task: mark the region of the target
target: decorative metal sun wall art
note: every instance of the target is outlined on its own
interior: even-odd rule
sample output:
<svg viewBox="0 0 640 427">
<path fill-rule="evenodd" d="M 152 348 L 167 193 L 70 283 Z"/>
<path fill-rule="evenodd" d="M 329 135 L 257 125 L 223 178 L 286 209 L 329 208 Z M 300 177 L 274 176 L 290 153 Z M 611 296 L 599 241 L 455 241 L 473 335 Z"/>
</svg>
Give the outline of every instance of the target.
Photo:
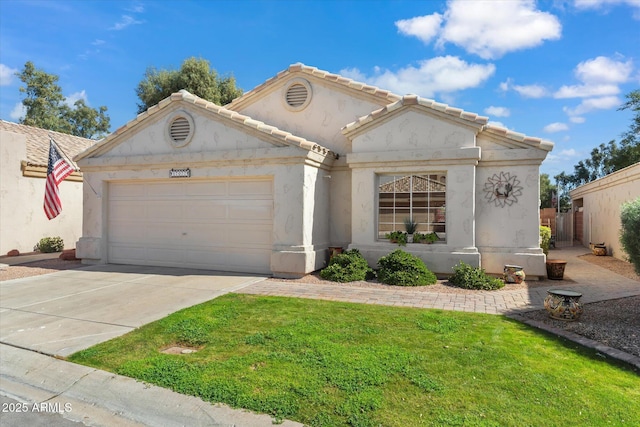
<svg viewBox="0 0 640 427">
<path fill-rule="evenodd" d="M 484 186 L 485 196 L 489 203 L 494 203 L 494 206 L 499 207 L 510 206 L 518 201 L 518 197 L 522 195 L 522 191 L 523 187 L 519 185 L 520 183 L 516 175 L 512 175 L 509 173 L 501 172 L 487 179 L 487 181 Z"/>
</svg>

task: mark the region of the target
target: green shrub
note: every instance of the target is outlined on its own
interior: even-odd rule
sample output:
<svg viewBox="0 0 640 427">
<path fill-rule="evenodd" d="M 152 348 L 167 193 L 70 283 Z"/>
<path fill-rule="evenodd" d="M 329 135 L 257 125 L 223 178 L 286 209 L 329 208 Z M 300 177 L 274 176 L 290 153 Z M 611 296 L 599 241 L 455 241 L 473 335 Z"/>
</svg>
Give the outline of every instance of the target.
<svg viewBox="0 0 640 427">
<path fill-rule="evenodd" d="M 385 235 L 385 238 L 389 239 L 391 243 L 398 243 L 399 246 L 406 246 L 407 242 L 407 234 L 401 231 L 394 231 Z"/>
<path fill-rule="evenodd" d="M 636 273 L 640 275 L 640 197 L 633 201 L 625 203 L 621 206 L 621 221 L 620 242 L 629 260 L 634 266 Z"/>
<path fill-rule="evenodd" d="M 504 282 L 500 280 L 487 275 L 483 269 L 478 267 L 473 267 L 461 261 L 453 268 L 454 272 L 454 275 L 449 277 L 449 282 L 459 287 L 467 289 L 484 290 L 494 290 L 504 287 Z"/>
<path fill-rule="evenodd" d="M 327 267 L 320 272 L 320 276 L 324 279 L 339 282 L 348 282 L 364 280 L 373 276 L 373 270 L 369 267 L 367 262 L 357 249 L 355 248 L 334 256 Z"/>
<path fill-rule="evenodd" d="M 421 259 L 402 250 L 399 249 L 386 256 L 381 257 L 378 261 L 379 269 L 378 274 L 378 278 L 380 282 L 392 285 L 407 286 L 418 286 L 431 285 L 436 283 L 437 279 L 434 273 L 429 270 Z"/>
<path fill-rule="evenodd" d="M 540 247 L 542 248 L 545 255 L 548 255 L 551 239 L 551 231 L 550 227 L 544 226 L 540 226 Z"/>
<path fill-rule="evenodd" d="M 42 238 L 36 246 L 36 250 L 45 253 L 61 252 L 64 248 L 64 243 L 62 238 L 58 237 L 46 237 Z"/>
</svg>

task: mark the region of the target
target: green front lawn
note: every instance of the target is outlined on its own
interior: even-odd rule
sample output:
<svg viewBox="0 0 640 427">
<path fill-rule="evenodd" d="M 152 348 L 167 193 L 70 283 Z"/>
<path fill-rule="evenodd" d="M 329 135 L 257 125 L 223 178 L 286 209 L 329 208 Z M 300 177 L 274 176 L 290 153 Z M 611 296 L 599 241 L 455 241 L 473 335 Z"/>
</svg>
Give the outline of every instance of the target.
<svg viewBox="0 0 640 427">
<path fill-rule="evenodd" d="M 70 360 L 135 378 L 208 400 L 270 414 L 276 419 L 288 418 L 313 426 L 386 426 L 445 425 L 449 426 L 640 425 L 640 377 L 628 369 L 609 363 L 590 351 L 500 316 L 480 314 L 342 303 L 315 300 L 230 294 L 179 312 L 118 338 L 72 355 Z M 176 355 L 163 354 L 159 351 L 174 343 L 189 344 L 199 349 L 196 353 Z"/>
</svg>

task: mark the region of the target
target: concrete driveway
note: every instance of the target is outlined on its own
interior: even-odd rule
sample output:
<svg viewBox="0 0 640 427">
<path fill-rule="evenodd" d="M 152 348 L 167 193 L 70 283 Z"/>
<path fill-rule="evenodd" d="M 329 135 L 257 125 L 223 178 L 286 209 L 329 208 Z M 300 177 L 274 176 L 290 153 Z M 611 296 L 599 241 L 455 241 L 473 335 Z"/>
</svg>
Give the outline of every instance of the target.
<svg viewBox="0 0 640 427">
<path fill-rule="evenodd" d="M 45 275 L 0 282 L 0 342 L 52 355 L 67 356 L 77 351 L 118 336 L 184 308 L 204 302 L 226 293 L 234 291 L 265 279 L 260 276 L 187 269 L 116 265 L 99 265 Z"/>
</svg>

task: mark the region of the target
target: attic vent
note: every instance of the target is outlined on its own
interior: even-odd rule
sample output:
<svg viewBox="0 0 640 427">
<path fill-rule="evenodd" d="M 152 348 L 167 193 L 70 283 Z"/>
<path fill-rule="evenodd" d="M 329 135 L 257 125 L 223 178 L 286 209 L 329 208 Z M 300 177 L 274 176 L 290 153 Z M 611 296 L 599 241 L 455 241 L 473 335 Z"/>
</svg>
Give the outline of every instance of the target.
<svg viewBox="0 0 640 427">
<path fill-rule="evenodd" d="M 306 87 L 304 85 L 295 83 L 297 84 L 292 85 L 287 92 L 286 98 L 287 100 L 287 104 L 292 107 L 299 107 L 304 104 L 307 98 L 308 94 Z"/>
<path fill-rule="evenodd" d="M 191 116 L 185 111 L 180 110 L 173 113 L 173 115 L 168 118 L 168 125 L 166 128 L 165 135 L 171 145 L 177 148 L 186 146 L 192 139 L 194 132 L 194 122 Z"/>
<path fill-rule="evenodd" d="M 176 143 L 181 145 L 186 140 L 189 135 L 191 128 L 189 122 L 183 117 L 178 117 L 171 123 L 170 128 L 170 135 L 172 140 Z"/>
<path fill-rule="evenodd" d="M 305 108 L 309 104 L 311 97 L 311 87 L 308 81 L 301 79 L 293 79 L 286 88 L 284 100 L 288 109 L 292 111 L 299 111 Z"/>
</svg>

